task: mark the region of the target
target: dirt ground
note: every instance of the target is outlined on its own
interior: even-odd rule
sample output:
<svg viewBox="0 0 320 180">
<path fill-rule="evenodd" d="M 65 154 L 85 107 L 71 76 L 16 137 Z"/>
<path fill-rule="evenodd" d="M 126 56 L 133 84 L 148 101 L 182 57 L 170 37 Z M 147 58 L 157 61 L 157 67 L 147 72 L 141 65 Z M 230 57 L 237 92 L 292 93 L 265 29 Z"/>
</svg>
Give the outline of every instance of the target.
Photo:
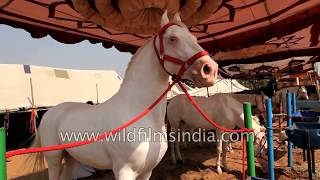
<svg viewBox="0 0 320 180">
<path fill-rule="evenodd" d="M 233 144 L 233 152 L 227 154 L 230 171 L 229 172 L 225 172 L 221 175 L 217 174 L 215 165 L 216 151 L 215 144 L 205 144 L 200 147 L 197 143 L 190 144 L 185 148 L 180 149 L 184 158 L 184 164 L 174 165 L 171 162 L 170 155 L 168 152 L 157 167 L 155 168 L 151 177 L 151 180 L 174 180 L 178 179 L 185 180 L 211 180 L 218 179 L 223 180 L 242 179 L 242 147 L 240 142 Z M 292 168 L 287 167 L 287 158 L 286 147 L 284 144 L 280 145 L 276 141 L 279 130 L 277 128 L 274 135 L 275 159 L 275 169 L 276 179 L 280 180 L 295 179 L 308 179 L 307 162 L 303 162 L 302 149 L 293 149 L 293 158 L 294 164 Z M 24 170 L 27 164 L 23 164 L 24 160 L 24 156 L 10 158 L 10 162 L 7 163 L 8 179 L 22 180 L 37 179 L 37 180 L 48 179 L 46 169 L 34 174 L 27 173 L 28 170 Z M 320 151 L 316 151 L 315 155 L 316 163 L 316 172 L 313 176 L 313 179 L 320 180 L 320 155 Z M 102 175 L 104 177 L 94 178 L 90 178 L 98 180 L 107 179 L 109 180 L 114 179 L 112 172 L 107 172 Z M 260 167 L 256 166 L 257 177 L 267 178 L 267 174 L 263 174 Z"/>
</svg>

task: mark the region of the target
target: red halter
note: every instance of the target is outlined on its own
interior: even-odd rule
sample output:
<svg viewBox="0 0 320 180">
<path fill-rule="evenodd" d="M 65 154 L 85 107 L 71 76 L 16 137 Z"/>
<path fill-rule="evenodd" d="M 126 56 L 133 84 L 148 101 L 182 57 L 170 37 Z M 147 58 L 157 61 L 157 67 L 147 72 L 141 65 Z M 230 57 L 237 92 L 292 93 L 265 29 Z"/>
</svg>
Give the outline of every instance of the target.
<svg viewBox="0 0 320 180">
<path fill-rule="evenodd" d="M 156 40 L 157 36 L 154 37 L 154 43 L 153 41 L 155 51 L 157 55 L 159 61 L 161 65 L 165 71 L 166 72 L 174 78 L 180 78 L 183 74 L 187 68 L 193 64 L 195 60 L 201 57 L 209 54 L 207 51 L 203 50 L 197 53 L 191 57 L 186 61 L 181 60 L 177 58 L 164 54 L 163 35 L 169 27 L 175 25 L 179 26 L 178 24 L 172 23 L 168 23 L 162 27 L 158 34 L 159 38 L 160 47 L 160 51 L 158 52 L 156 45 Z M 181 66 L 181 67 L 177 75 L 169 72 L 165 69 L 164 63 L 165 61 L 169 61 L 170 62 Z"/>
</svg>

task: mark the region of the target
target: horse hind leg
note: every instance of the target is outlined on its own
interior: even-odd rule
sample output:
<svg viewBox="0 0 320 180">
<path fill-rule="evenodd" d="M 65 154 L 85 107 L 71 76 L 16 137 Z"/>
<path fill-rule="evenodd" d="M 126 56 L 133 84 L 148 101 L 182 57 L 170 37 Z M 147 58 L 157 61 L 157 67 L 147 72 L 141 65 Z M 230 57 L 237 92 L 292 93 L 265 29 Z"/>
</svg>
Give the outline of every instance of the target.
<svg viewBox="0 0 320 180">
<path fill-rule="evenodd" d="M 217 168 L 217 172 L 218 174 L 222 174 L 221 164 L 221 160 L 222 146 L 223 142 L 222 144 L 222 135 L 220 131 L 216 130 L 216 134 L 217 138 L 216 137 L 217 141 L 216 143 L 217 153 L 216 164 Z"/>
<path fill-rule="evenodd" d="M 76 163 L 76 160 L 67 153 L 65 153 L 64 158 L 64 163 L 60 178 L 62 180 L 70 180 L 72 177 Z"/>
<path fill-rule="evenodd" d="M 225 171 L 229 171 L 229 168 L 227 164 L 227 157 L 228 147 L 230 143 L 231 145 L 230 141 L 226 142 L 222 142 L 222 162 L 223 168 Z"/>
<path fill-rule="evenodd" d="M 216 162 L 217 170 L 218 174 L 222 174 L 221 163 L 221 159 L 222 145 L 222 141 L 221 139 L 217 139 L 217 155 Z"/>
<path fill-rule="evenodd" d="M 47 161 L 48 166 L 48 170 L 49 180 L 60 180 L 60 178 L 62 171 L 63 167 L 62 160 L 62 151 L 50 151 L 52 152 L 48 152 L 44 153 L 46 161 Z"/>
</svg>

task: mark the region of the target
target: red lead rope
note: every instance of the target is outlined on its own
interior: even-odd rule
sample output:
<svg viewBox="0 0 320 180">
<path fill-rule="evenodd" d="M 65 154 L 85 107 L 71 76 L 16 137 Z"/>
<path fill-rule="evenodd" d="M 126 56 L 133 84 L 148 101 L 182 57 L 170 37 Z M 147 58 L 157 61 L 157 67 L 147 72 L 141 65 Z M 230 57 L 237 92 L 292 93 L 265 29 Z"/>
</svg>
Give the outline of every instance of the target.
<svg viewBox="0 0 320 180">
<path fill-rule="evenodd" d="M 121 126 L 101 135 L 100 135 L 96 138 L 89 140 L 76 142 L 58 145 L 56 145 L 41 147 L 36 148 L 20 149 L 6 152 L 6 158 L 9 158 L 13 156 L 31 153 L 43 152 L 47 151 L 60 150 L 71 148 L 88 144 L 99 141 L 105 138 L 117 133 L 126 128 L 130 126 L 136 122 L 147 114 L 161 101 L 163 97 L 167 95 L 167 93 L 172 87 L 176 82 L 175 80 L 173 83 L 169 85 L 167 89 L 163 92 L 159 98 L 142 112 L 134 118 Z"/>
</svg>

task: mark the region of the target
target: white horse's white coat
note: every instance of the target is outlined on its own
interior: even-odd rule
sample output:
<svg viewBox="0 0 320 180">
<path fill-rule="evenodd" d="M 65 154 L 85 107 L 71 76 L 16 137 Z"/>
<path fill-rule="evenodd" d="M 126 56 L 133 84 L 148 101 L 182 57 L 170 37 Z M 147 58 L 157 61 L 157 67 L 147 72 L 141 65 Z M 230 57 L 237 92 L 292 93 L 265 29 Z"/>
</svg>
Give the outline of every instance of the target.
<svg viewBox="0 0 320 180">
<path fill-rule="evenodd" d="M 220 175 L 222 173 L 220 161 L 222 151 L 222 163 L 225 170 L 228 170 L 226 157 L 227 147 L 228 142 L 222 141 L 222 132 L 215 127 L 206 121 L 197 111 L 189 101 L 185 95 L 178 95 L 172 98 L 167 108 L 167 119 L 170 124 L 171 128 L 171 133 L 176 134 L 181 125 L 187 125 L 188 127 L 199 128 L 207 130 L 216 130 L 217 150 L 217 171 Z M 229 94 L 220 93 L 209 97 L 193 97 L 198 104 L 205 113 L 214 121 L 219 125 L 225 128 L 232 129 L 236 127 L 244 128 L 244 120 L 243 107 L 241 103 L 240 103 Z M 265 128 L 258 123 L 258 118 L 253 115 L 253 126 L 255 137 L 255 146 L 256 154 L 261 150 L 266 150 L 265 137 Z M 179 142 L 175 141 L 174 145 L 171 144 L 171 154 L 173 162 L 176 162 L 176 154 L 179 160 L 183 160 L 180 151 Z M 225 135 L 224 139 L 229 139 Z"/>
<path fill-rule="evenodd" d="M 265 104 L 267 97 L 268 96 L 256 94 L 238 94 L 230 93 L 227 95 L 231 96 L 241 103 L 248 102 L 250 102 L 252 106 L 256 106 L 259 112 L 257 113 L 263 117 L 266 122 L 267 119 L 266 108 Z"/>
<path fill-rule="evenodd" d="M 105 102 L 96 106 L 80 103 L 64 103 L 51 108 L 44 116 L 42 120 L 34 143 L 34 147 L 64 144 L 69 142 L 62 142 L 61 133 L 97 133 L 101 134 L 109 131 L 122 125 L 140 113 L 158 98 L 168 85 L 169 76 L 162 68 L 159 63 L 151 40 L 135 54 L 130 63 L 123 82 L 118 92 L 111 98 Z M 129 142 L 98 142 L 83 146 L 63 150 L 47 152 L 43 153 L 48 164 L 49 180 L 67 180 L 71 177 L 74 167 L 76 161 L 89 166 L 101 169 L 112 169 L 117 180 L 149 179 L 153 168 L 157 165 L 164 155 L 167 149 L 166 139 L 153 142 L 150 136 L 145 136 L 141 141 Z M 186 61 L 193 55 L 203 50 L 197 43 L 196 39 L 186 28 L 174 25 L 168 28 L 164 35 L 164 49 L 166 54 L 180 59 Z M 191 65 L 184 74 L 183 78 L 194 81 L 196 86 L 201 87 L 212 85 L 216 79 L 217 65 L 209 56 L 202 56 Z M 166 132 L 164 121 L 166 108 L 166 99 L 164 98 L 149 114 L 137 122 L 132 126 L 126 129 L 126 133 L 133 132 L 136 136 L 138 128 L 149 128 L 156 132 Z M 169 62 L 165 62 L 165 66 L 168 71 L 172 73 L 177 73 L 180 67 Z M 166 12 L 162 17 L 161 24 L 163 26 L 169 22 Z M 210 73 L 203 73 L 203 69 L 204 65 L 211 66 Z M 179 17 L 176 15 L 174 21 L 178 21 Z M 157 46 L 159 46 L 159 39 L 157 39 Z"/>
<path fill-rule="evenodd" d="M 307 88 L 306 90 L 305 86 L 297 86 L 295 87 L 291 87 L 283 88 L 278 91 L 277 90 L 275 94 L 272 98 L 272 103 L 275 108 L 278 104 L 279 107 L 280 103 L 282 103 L 283 111 L 283 113 L 286 113 L 287 111 L 286 107 L 287 107 L 286 101 L 287 97 L 287 93 L 288 91 L 292 93 L 296 93 L 297 99 L 298 100 L 308 100 L 309 98 L 307 92 Z"/>
</svg>

